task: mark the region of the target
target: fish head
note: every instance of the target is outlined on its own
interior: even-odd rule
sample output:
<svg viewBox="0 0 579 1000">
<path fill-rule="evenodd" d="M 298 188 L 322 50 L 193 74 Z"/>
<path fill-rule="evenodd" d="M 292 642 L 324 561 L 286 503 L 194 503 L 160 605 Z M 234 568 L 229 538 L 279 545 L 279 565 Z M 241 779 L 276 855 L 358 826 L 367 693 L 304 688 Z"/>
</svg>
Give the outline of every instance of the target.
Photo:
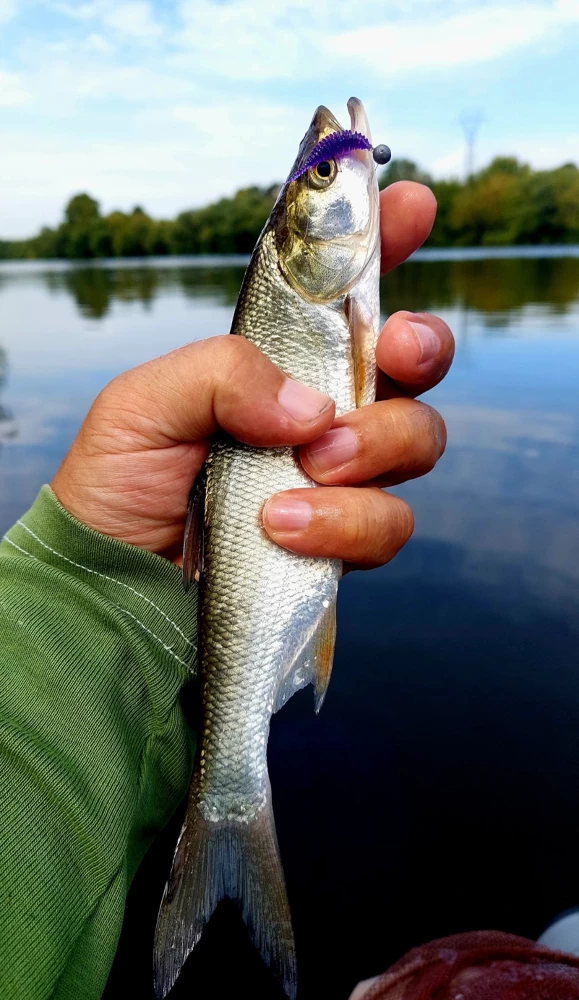
<svg viewBox="0 0 579 1000">
<path fill-rule="evenodd" d="M 301 143 L 296 161 L 282 190 L 272 219 L 280 267 L 286 279 L 304 298 L 327 303 L 347 293 L 357 281 L 370 260 L 379 252 L 379 217 L 378 188 L 369 127 L 362 103 L 354 97 L 347 102 L 352 128 L 344 130 L 330 110 L 322 106 L 316 110 L 309 128 Z"/>
</svg>

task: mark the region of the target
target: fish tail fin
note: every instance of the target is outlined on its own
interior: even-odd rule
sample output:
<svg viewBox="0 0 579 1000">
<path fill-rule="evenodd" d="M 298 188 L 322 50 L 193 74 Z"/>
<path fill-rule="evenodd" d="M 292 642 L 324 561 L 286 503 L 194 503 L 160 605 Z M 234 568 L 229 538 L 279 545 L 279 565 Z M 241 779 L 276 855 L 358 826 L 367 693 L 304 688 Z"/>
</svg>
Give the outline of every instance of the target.
<svg viewBox="0 0 579 1000">
<path fill-rule="evenodd" d="M 186 959 L 200 939 L 204 929 L 218 904 L 224 898 L 231 898 L 239 907 L 253 943 L 291 1000 L 297 996 L 295 950 L 289 909 L 269 794 L 267 801 L 254 820 L 247 822 L 206 820 L 195 803 L 191 801 L 176 851 L 171 874 L 166 887 L 157 922 L 154 959 L 154 977 L 156 998 L 164 998 L 172 987 Z"/>
</svg>

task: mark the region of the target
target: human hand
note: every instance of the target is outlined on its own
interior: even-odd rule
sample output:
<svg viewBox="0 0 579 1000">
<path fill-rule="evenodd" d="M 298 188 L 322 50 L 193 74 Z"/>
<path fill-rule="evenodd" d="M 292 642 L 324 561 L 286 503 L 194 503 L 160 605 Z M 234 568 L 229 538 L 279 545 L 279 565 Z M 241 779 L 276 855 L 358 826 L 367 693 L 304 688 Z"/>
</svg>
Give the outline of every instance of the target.
<svg viewBox="0 0 579 1000">
<path fill-rule="evenodd" d="M 438 383 L 450 366 L 454 348 L 452 335 L 444 322 L 434 316 L 400 312 L 387 319 L 376 348 L 380 373 L 378 402 L 335 419 L 333 403 L 327 398 L 288 379 L 250 343 L 233 335 L 196 342 L 116 377 L 98 396 L 53 481 L 52 488 L 63 506 L 80 521 L 103 533 L 179 562 L 189 491 L 208 454 L 211 438 L 219 428 L 251 446 L 299 446 L 303 467 L 321 486 L 315 490 L 295 490 L 276 495 L 263 508 L 263 526 L 275 542 L 301 554 L 341 558 L 352 567 L 367 568 L 388 562 L 408 539 L 414 526 L 411 511 L 403 501 L 379 489 L 419 476 L 431 470 L 445 448 L 446 434 L 442 418 L 431 408 L 413 398 Z M 430 189 L 411 182 L 398 182 L 381 193 L 382 264 L 385 272 L 400 263 L 426 239 L 434 220 L 436 204 Z"/>
</svg>

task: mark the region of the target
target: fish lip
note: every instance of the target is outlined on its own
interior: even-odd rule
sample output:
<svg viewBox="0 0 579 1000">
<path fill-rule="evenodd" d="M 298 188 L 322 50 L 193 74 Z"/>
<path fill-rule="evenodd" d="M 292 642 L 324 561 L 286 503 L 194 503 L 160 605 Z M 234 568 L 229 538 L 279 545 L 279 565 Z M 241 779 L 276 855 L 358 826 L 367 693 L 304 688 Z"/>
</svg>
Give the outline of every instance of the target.
<svg viewBox="0 0 579 1000">
<path fill-rule="evenodd" d="M 314 113 L 309 127 L 300 145 L 296 159 L 288 176 L 290 178 L 297 172 L 320 140 L 332 133 L 345 131 L 328 107 L 320 105 Z M 289 178 L 285 183 L 284 188 L 290 183 Z"/>
<path fill-rule="evenodd" d="M 316 110 L 313 115 L 309 131 L 316 133 L 318 137 L 317 142 L 328 134 L 334 132 L 342 132 L 343 128 L 334 115 L 326 106 L 320 105 Z"/>
<path fill-rule="evenodd" d="M 362 102 L 357 97 L 351 97 L 346 104 L 350 115 L 351 131 L 360 133 L 366 137 L 371 144 L 372 141 L 370 127 L 366 113 Z"/>
</svg>

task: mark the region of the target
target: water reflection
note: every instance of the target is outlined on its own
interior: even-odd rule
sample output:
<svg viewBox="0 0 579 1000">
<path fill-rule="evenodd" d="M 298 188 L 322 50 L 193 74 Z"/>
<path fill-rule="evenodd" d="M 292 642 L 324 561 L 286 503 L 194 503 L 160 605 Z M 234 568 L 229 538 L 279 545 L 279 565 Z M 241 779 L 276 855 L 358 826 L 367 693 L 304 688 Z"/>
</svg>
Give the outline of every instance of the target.
<svg viewBox="0 0 579 1000">
<path fill-rule="evenodd" d="M 68 294 L 74 301 L 82 316 L 92 319 L 102 319 L 109 314 L 114 303 L 141 303 L 147 310 L 159 296 L 175 291 L 186 298 L 213 297 L 228 305 L 235 305 L 245 266 L 164 266 L 120 267 L 116 265 L 102 266 L 96 265 L 90 266 L 49 267 L 45 270 L 23 266 L 0 270 L 0 290 L 14 283 L 28 283 L 32 280 L 43 284 L 51 294 Z"/>
<path fill-rule="evenodd" d="M 504 260 L 424 261 L 413 261 L 411 266 L 399 268 L 384 280 L 389 312 L 408 308 L 409 302 L 416 311 L 425 310 L 434 311 L 444 308 L 460 306 L 480 313 L 487 325 L 498 326 L 514 318 L 516 313 L 528 305 L 545 305 L 552 314 L 565 314 L 579 299 L 579 258 L 546 259 L 521 258 Z"/>
<path fill-rule="evenodd" d="M 5 439 L 14 437 L 17 432 L 10 410 L 3 405 L 1 399 L 2 391 L 6 383 L 8 375 L 8 367 L 6 351 L 0 346 L 0 443 Z"/>
<path fill-rule="evenodd" d="M 579 301 L 579 257 L 545 258 L 518 258 L 471 260 L 426 260 L 417 258 L 385 277 L 382 283 L 384 306 L 389 313 L 412 306 L 415 311 L 454 308 L 477 311 L 486 326 L 497 328 L 512 321 L 523 308 L 530 305 L 547 307 L 549 313 L 564 315 Z M 51 294 L 69 294 L 82 315 L 92 319 L 102 319 L 109 314 L 114 303 L 140 303 L 147 309 L 162 295 L 175 292 L 187 298 L 212 297 L 227 305 L 235 304 L 245 266 L 192 266 L 190 262 L 180 264 L 161 262 L 153 267 L 150 262 L 128 268 L 115 263 L 87 266 L 61 266 L 23 265 L 0 268 L 0 290 L 15 282 L 41 282 Z"/>
</svg>

